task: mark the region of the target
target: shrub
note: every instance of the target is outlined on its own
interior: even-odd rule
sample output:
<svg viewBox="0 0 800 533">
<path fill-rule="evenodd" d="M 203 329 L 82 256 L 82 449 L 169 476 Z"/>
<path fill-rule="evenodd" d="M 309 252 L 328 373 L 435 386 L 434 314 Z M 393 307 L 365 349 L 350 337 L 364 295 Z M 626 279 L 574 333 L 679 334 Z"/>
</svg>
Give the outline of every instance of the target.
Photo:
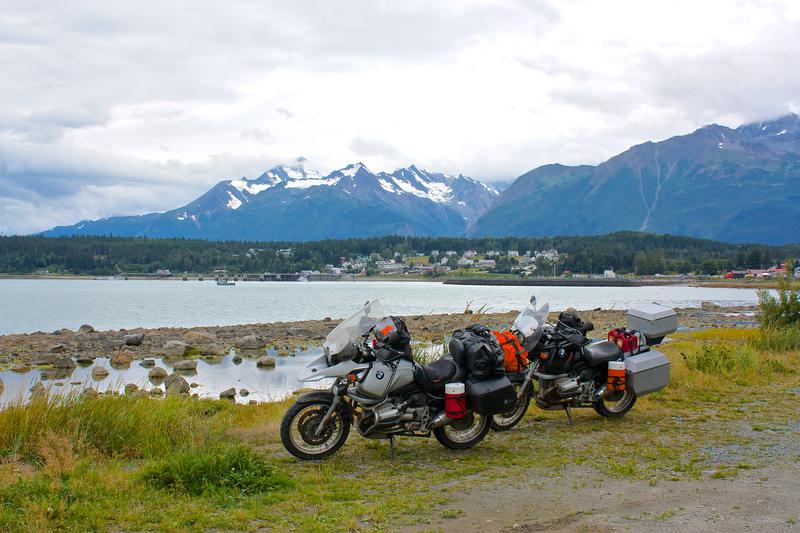
<svg viewBox="0 0 800 533">
<path fill-rule="evenodd" d="M 708 345 L 702 345 L 692 354 L 683 354 L 687 367 L 692 370 L 714 375 L 728 375 L 734 373 L 748 373 L 756 368 L 757 354 L 749 345 L 736 345 L 728 343 L 718 343 Z"/>
<path fill-rule="evenodd" d="M 758 316 L 762 328 L 774 328 L 800 325 L 800 286 L 788 279 L 778 279 L 777 295 L 773 295 L 769 290 L 758 290 L 759 305 L 760 311 Z"/>
<path fill-rule="evenodd" d="M 183 451 L 167 457 L 145 468 L 142 473 L 143 479 L 153 487 L 183 492 L 194 495 L 214 495 L 233 492 L 243 495 L 257 494 L 291 486 L 290 480 L 273 469 L 262 456 L 258 455 L 249 447 L 242 445 L 235 445 L 222 448 L 216 447 Z"/>
</svg>

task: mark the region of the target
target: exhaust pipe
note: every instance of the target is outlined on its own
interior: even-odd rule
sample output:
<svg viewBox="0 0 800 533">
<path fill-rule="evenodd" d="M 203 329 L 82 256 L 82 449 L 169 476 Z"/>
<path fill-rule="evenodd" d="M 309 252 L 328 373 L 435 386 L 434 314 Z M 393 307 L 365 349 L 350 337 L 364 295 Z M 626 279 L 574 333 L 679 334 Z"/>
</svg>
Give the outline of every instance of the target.
<svg viewBox="0 0 800 533">
<path fill-rule="evenodd" d="M 435 416 L 428 426 L 432 429 L 442 427 L 451 424 L 455 420 L 447 416 L 445 411 L 444 411 Z"/>
<path fill-rule="evenodd" d="M 611 392 L 607 385 L 608 384 L 603 384 L 596 394 L 597 399 L 602 399 L 604 398 Z"/>
</svg>

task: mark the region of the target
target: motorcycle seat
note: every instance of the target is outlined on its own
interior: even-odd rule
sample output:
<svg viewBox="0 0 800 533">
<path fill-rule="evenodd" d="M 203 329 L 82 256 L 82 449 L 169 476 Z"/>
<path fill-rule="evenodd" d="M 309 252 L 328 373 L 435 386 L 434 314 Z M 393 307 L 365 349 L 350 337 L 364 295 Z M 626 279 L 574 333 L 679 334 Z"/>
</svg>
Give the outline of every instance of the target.
<svg viewBox="0 0 800 533">
<path fill-rule="evenodd" d="M 585 362 L 592 367 L 598 366 L 621 358 L 623 354 L 620 348 L 615 344 L 608 341 L 601 341 L 585 346 L 583 350 Z"/>
<path fill-rule="evenodd" d="M 424 391 L 431 393 L 443 393 L 445 384 L 452 381 L 463 373 L 453 360 L 448 357 L 443 357 L 436 361 L 425 366 L 416 365 L 414 373 L 415 380 Z"/>
</svg>

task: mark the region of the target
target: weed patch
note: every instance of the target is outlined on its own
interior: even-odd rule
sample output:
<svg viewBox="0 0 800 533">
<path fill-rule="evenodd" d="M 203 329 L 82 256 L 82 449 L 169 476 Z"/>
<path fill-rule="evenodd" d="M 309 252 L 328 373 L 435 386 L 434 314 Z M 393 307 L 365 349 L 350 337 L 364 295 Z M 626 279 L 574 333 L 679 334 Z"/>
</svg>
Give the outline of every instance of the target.
<svg viewBox="0 0 800 533">
<path fill-rule="evenodd" d="M 754 349 L 746 345 L 736 345 L 728 343 L 718 343 L 709 345 L 700 345 L 694 353 L 682 354 L 688 369 L 714 375 L 729 375 L 733 373 L 744 374 L 751 372 L 756 367 L 757 355 Z"/>
<path fill-rule="evenodd" d="M 224 448 L 207 448 L 180 452 L 152 464 L 143 469 L 142 474 L 143 479 L 154 488 L 165 489 L 195 495 L 223 495 L 232 493 L 238 495 L 251 495 L 272 491 L 291 486 L 291 481 L 268 464 L 265 458 L 244 445 L 237 445 Z"/>
</svg>

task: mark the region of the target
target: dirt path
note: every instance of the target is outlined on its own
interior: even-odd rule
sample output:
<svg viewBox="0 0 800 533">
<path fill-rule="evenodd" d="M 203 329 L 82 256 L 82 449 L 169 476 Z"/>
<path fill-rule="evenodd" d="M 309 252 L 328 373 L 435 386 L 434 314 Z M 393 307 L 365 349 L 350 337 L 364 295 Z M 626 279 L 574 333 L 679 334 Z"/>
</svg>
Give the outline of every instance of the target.
<svg viewBox="0 0 800 533">
<path fill-rule="evenodd" d="M 545 479 L 533 477 L 508 484 L 484 486 L 455 500 L 452 507 L 459 516 L 410 530 L 440 530 L 448 532 L 465 532 L 608 531 L 615 530 L 664 532 L 679 531 L 780 531 L 800 528 L 794 521 L 800 520 L 800 466 L 796 460 L 778 462 L 765 468 L 752 469 L 742 473 L 735 479 L 713 479 L 708 477 L 695 481 L 662 481 L 652 487 L 648 482 L 605 478 L 575 467 L 556 478 Z"/>
</svg>

